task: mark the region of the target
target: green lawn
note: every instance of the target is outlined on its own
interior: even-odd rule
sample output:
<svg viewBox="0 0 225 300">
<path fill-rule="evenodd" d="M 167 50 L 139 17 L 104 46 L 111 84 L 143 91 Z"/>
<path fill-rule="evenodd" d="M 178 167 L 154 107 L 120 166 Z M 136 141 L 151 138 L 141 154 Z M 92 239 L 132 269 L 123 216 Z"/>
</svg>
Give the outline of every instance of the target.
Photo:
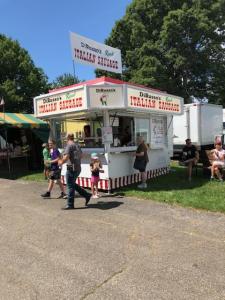
<svg viewBox="0 0 225 300">
<path fill-rule="evenodd" d="M 43 171 L 12 171 L 10 175 L 8 171 L 0 171 L 0 178 L 10 179 L 14 180 L 18 179 L 25 180 L 36 181 L 40 182 L 41 181 L 45 181 L 44 178 Z"/>
<path fill-rule="evenodd" d="M 169 174 L 152 179 L 148 180 L 148 188 L 142 191 L 138 190 L 137 185 L 126 187 L 120 190 L 125 196 L 131 196 L 143 199 L 149 200 L 149 199 L 161 202 L 165 202 L 171 204 L 178 204 L 187 207 L 191 207 L 213 211 L 225 212 L 225 181 L 221 183 L 216 181 L 212 182 L 207 178 L 202 175 L 202 170 L 198 170 L 198 175 L 193 175 L 192 182 L 188 182 L 186 178 L 186 169 L 177 165 L 174 162 Z"/>
</svg>

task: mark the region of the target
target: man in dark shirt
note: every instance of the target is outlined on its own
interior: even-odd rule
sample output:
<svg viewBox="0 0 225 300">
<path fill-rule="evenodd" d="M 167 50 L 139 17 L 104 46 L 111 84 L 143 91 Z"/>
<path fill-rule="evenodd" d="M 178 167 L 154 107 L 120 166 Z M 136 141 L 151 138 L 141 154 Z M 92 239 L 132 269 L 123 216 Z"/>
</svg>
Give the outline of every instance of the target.
<svg viewBox="0 0 225 300">
<path fill-rule="evenodd" d="M 199 154 L 196 147 L 192 144 L 191 139 L 189 139 L 189 138 L 185 140 L 186 144 L 183 149 L 182 152 L 182 156 L 180 164 L 183 165 L 187 166 L 188 170 L 188 180 L 191 181 L 192 171 L 193 166 L 196 165 L 199 159 Z"/>
<path fill-rule="evenodd" d="M 59 165 L 61 165 L 66 162 L 67 164 L 67 171 L 66 175 L 68 190 L 67 205 L 64 209 L 68 210 L 69 209 L 74 209 L 74 203 L 75 189 L 82 196 L 87 200 L 85 201 L 86 207 L 91 197 L 91 194 L 86 191 L 82 188 L 76 183 L 76 180 L 79 175 L 81 171 L 81 160 L 82 152 L 78 144 L 74 142 L 74 135 L 71 133 L 67 135 L 67 146 L 66 146 L 62 160 L 59 161 Z"/>
</svg>

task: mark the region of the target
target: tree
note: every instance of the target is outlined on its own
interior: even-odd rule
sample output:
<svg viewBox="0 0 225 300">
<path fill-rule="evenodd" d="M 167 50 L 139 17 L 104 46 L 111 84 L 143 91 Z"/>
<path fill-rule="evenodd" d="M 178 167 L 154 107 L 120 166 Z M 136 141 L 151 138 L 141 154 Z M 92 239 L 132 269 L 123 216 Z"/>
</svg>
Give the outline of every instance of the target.
<svg viewBox="0 0 225 300">
<path fill-rule="evenodd" d="M 13 112 L 20 112 L 29 113 L 33 112 L 33 97 L 45 92 L 48 90 L 47 78 L 42 69 L 35 67 L 34 63 L 26 50 L 22 48 L 18 42 L 11 39 L 3 35 L 0 35 L 0 96 L 4 97 L 5 103 L 5 107 L 6 111 Z"/>
<path fill-rule="evenodd" d="M 80 81 L 75 75 L 75 78 L 72 74 L 68 73 L 65 73 L 59 76 L 51 83 L 51 87 L 52 89 L 60 87 L 68 86 L 74 84 L 79 83 Z"/>
<path fill-rule="evenodd" d="M 225 0 L 186 0 L 182 1 L 178 0 L 134 0 L 128 7 L 125 16 L 115 24 L 106 42 L 109 46 L 120 48 L 122 53 L 123 63 L 123 79 L 128 81 L 158 88 L 177 95 L 183 96 L 186 102 L 191 102 L 192 98 L 202 99 L 206 97 L 211 103 L 218 103 L 225 104 L 225 9 Z M 106 72 L 96 70 L 97 76 L 102 75 L 106 75 Z"/>
</svg>

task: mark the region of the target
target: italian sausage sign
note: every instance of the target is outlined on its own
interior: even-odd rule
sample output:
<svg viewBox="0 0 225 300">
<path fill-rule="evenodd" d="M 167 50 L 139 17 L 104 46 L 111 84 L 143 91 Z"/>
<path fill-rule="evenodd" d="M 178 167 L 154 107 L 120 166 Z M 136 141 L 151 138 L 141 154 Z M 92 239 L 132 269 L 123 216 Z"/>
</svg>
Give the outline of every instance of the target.
<svg viewBox="0 0 225 300">
<path fill-rule="evenodd" d="M 72 59 L 78 63 L 91 65 L 97 68 L 116 73 L 122 73 L 122 69 L 121 52 L 119 49 L 113 48 L 104 44 L 99 43 L 95 41 L 71 32 L 70 36 L 72 55 Z"/>
</svg>

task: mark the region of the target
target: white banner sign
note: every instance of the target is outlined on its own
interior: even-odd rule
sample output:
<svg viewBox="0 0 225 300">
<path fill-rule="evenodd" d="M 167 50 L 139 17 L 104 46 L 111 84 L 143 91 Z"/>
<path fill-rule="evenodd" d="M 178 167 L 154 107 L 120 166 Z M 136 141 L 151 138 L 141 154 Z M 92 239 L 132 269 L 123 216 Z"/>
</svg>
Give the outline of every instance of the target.
<svg viewBox="0 0 225 300">
<path fill-rule="evenodd" d="M 39 117 L 59 114 L 66 113 L 83 110 L 83 109 L 87 108 L 87 103 L 83 87 L 82 89 L 79 89 L 65 92 L 50 96 L 46 95 L 42 97 L 38 97 L 38 99 L 36 99 L 36 108 L 35 112 L 37 117 Z"/>
<path fill-rule="evenodd" d="M 115 108 L 124 107 L 124 105 L 122 87 L 118 87 L 107 85 L 109 86 L 99 86 L 97 85 L 93 87 L 88 87 L 89 90 L 90 108 L 104 108 L 106 109 L 111 108 Z"/>
<path fill-rule="evenodd" d="M 91 65 L 97 68 L 116 73 L 122 73 L 121 51 L 120 50 L 97 42 L 87 38 L 71 32 L 70 35 L 72 52 L 72 56 L 73 60 L 83 64 Z"/>
<path fill-rule="evenodd" d="M 179 97 L 164 93 L 162 93 L 155 91 L 147 91 L 139 89 L 136 89 L 128 87 L 127 91 L 128 103 L 128 107 L 139 109 L 146 111 L 151 111 L 167 113 L 171 113 L 175 115 L 180 114 L 182 114 L 183 110 L 183 99 Z"/>
</svg>

